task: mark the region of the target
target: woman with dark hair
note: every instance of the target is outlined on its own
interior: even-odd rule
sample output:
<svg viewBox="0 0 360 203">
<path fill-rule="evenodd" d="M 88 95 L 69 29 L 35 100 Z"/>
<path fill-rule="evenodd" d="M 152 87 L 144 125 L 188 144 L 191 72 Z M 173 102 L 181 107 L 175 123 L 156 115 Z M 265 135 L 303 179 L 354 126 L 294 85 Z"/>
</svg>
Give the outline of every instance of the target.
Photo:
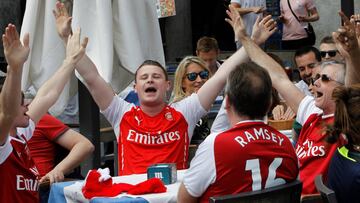
<svg viewBox="0 0 360 203">
<path fill-rule="evenodd" d="M 360 197 L 360 118 L 360 83 L 347 87 L 341 86 L 335 89 L 332 96 L 336 103 L 335 118 L 334 125 L 329 128 L 331 135 L 328 141 L 333 143 L 341 139 L 341 135 L 347 138 L 347 144 L 337 149 L 332 159 L 328 173 L 328 186 L 335 191 L 338 202 L 352 202 Z"/>
</svg>

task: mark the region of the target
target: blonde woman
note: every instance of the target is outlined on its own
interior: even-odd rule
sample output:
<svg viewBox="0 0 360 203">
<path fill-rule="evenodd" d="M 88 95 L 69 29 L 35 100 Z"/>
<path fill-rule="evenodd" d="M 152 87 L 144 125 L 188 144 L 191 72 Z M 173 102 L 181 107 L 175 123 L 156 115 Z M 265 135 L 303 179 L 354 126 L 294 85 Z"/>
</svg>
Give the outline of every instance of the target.
<svg viewBox="0 0 360 203">
<path fill-rule="evenodd" d="M 198 91 L 207 80 L 211 77 L 211 73 L 208 67 L 205 62 L 201 58 L 194 56 L 187 56 L 179 64 L 175 73 L 174 83 L 174 87 L 172 93 L 171 102 L 177 102 Z M 194 144 L 199 144 L 210 132 L 210 130 L 207 121 L 207 117 L 205 116 L 199 120 L 199 121 L 196 125 L 191 143 Z"/>
<path fill-rule="evenodd" d="M 197 92 L 204 83 L 211 77 L 211 73 L 206 64 L 201 58 L 194 56 L 187 56 L 181 61 L 176 70 L 174 80 L 174 85 L 172 93 L 171 102 L 177 102 L 190 95 Z"/>
</svg>

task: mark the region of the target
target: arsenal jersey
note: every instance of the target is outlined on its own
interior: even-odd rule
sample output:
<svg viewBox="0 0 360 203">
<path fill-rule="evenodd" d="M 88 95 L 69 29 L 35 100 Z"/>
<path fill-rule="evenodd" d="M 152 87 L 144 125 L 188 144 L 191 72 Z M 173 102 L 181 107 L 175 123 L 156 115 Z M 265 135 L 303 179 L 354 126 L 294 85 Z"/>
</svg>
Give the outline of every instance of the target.
<svg viewBox="0 0 360 203">
<path fill-rule="evenodd" d="M 235 194 L 243 192 L 259 190 L 291 182 L 297 179 L 299 171 L 297 157 L 290 141 L 287 137 L 271 127 L 266 125 L 261 121 L 244 121 L 237 124 L 232 128 L 222 133 L 214 133 L 208 136 L 205 141 L 201 144 L 187 171 L 183 180 L 185 187 L 191 196 L 200 198 L 200 202 L 208 202 L 210 196 L 220 196 L 230 194 Z"/>
<path fill-rule="evenodd" d="M 338 146 L 338 143 L 331 144 L 326 141 L 327 134 L 326 133 L 326 129 L 327 125 L 332 125 L 334 120 L 334 114 L 324 115 L 315 105 L 313 97 L 307 96 L 300 103 L 296 120 L 303 125 L 296 146 L 296 153 L 299 159 L 300 175 L 300 179 L 303 183 L 302 194 L 311 194 L 318 193 L 314 183 L 315 177 L 321 173 L 326 181 L 327 178 L 327 173 L 331 159 Z"/>
<path fill-rule="evenodd" d="M 38 182 L 39 174 L 37 169 L 30 155 L 29 149 L 27 145 L 27 142 L 31 137 L 34 130 L 34 123 L 30 119 L 30 125 L 26 128 L 18 128 L 18 137 L 13 137 L 9 135 L 8 138 L 3 146 L 0 146 L 0 178 L 1 182 L 0 193 L 0 202 L 38 202 L 38 188 L 39 184 Z"/>
<path fill-rule="evenodd" d="M 109 107 L 103 113 L 112 125 L 114 129 L 117 138 L 118 146 L 119 175 L 125 175 L 139 173 L 145 173 L 149 166 L 156 163 L 176 163 L 178 169 L 183 169 L 187 168 L 188 154 L 188 149 L 190 140 L 197 121 L 207 113 L 201 105 L 196 94 L 194 94 L 176 103 L 164 107 L 160 113 L 152 117 L 145 114 L 139 106 L 135 106 L 115 96 Z"/>
</svg>

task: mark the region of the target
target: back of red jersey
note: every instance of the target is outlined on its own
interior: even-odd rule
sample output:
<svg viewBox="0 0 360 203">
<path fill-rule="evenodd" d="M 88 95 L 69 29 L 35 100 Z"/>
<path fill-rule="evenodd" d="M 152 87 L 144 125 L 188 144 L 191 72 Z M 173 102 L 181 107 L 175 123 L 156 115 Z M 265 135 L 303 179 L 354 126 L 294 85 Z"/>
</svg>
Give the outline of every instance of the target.
<svg viewBox="0 0 360 203">
<path fill-rule="evenodd" d="M 290 141 L 287 137 L 271 127 L 266 125 L 262 122 L 245 122 L 237 124 L 234 128 L 217 135 L 214 141 L 214 153 L 216 172 L 216 178 L 213 184 L 210 185 L 202 196 L 202 202 L 207 202 L 209 197 L 230 194 L 234 194 L 242 192 L 259 190 L 287 183 L 295 180 L 298 176 L 299 171 L 297 158 L 293 147 Z"/>
<path fill-rule="evenodd" d="M 118 141 L 119 145 L 118 149 L 119 155 L 119 175 L 124 175 L 138 173 L 145 173 L 149 166 L 155 163 L 177 163 L 177 169 L 183 169 L 187 167 L 188 149 L 189 142 L 188 129 L 188 125 L 183 115 L 172 107 L 166 106 L 163 111 L 154 117 L 150 117 L 141 111 L 140 107 L 134 107 L 129 111 L 125 113 L 120 123 L 120 136 Z"/>
</svg>

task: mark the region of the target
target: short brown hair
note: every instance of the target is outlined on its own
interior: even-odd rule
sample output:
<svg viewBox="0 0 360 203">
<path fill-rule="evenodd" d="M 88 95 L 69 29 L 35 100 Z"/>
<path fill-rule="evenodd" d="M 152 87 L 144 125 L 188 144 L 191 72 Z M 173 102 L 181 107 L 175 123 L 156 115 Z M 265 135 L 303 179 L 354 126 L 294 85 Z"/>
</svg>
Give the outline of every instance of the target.
<svg viewBox="0 0 360 203">
<path fill-rule="evenodd" d="M 163 72 L 165 76 L 165 80 L 168 81 L 168 75 L 166 70 L 159 62 L 152 60 L 145 60 L 138 68 L 135 73 L 135 84 L 136 82 L 136 77 L 139 69 L 144 66 L 147 65 L 152 65 L 157 66 L 162 69 Z"/>
<path fill-rule="evenodd" d="M 217 40 L 215 38 L 204 36 L 205 37 L 201 37 L 197 42 L 197 45 L 196 50 L 200 52 L 208 52 L 212 50 L 218 51 L 219 49 Z"/>
<path fill-rule="evenodd" d="M 268 72 L 263 68 L 253 62 L 247 62 L 239 65 L 229 74 L 225 90 L 225 94 L 227 95 L 229 104 L 234 107 L 234 111 L 239 115 L 245 115 L 252 119 L 262 119 L 266 115 L 269 110 L 272 99 L 272 84 L 271 79 Z"/>
<path fill-rule="evenodd" d="M 335 44 L 335 43 L 332 37 L 330 36 L 326 36 L 321 40 L 320 44 L 324 44 L 322 43 L 329 44 Z"/>
</svg>

